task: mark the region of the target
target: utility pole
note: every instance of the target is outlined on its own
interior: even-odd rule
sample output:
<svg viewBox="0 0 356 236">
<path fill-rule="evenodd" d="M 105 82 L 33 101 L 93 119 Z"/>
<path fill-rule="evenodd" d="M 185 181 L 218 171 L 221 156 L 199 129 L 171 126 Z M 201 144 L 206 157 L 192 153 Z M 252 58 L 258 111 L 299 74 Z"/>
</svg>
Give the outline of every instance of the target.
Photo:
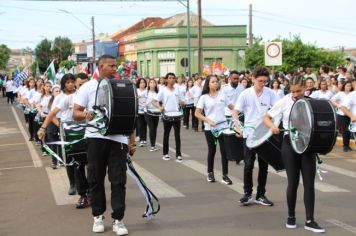
<svg viewBox="0 0 356 236">
<path fill-rule="evenodd" d="M 251 47 L 253 43 L 253 39 L 252 26 L 252 4 L 249 4 L 249 47 Z"/>
<path fill-rule="evenodd" d="M 96 64 L 96 54 L 95 39 L 95 35 L 94 20 L 94 16 L 92 16 L 92 32 L 93 48 L 93 73 L 95 72 Z"/>
<path fill-rule="evenodd" d="M 187 6 L 186 4 L 187 12 L 187 32 L 188 48 L 188 76 L 191 77 L 191 62 L 192 64 L 191 55 L 191 40 L 190 23 L 190 0 L 187 0 Z"/>
<path fill-rule="evenodd" d="M 202 13 L 201 4 L 201 0 L 198 0 L 197 4 L 198 8 L 198 74 L 201 75 L 202 75 L 203 60 L 202 49 Z"/>
</svg>

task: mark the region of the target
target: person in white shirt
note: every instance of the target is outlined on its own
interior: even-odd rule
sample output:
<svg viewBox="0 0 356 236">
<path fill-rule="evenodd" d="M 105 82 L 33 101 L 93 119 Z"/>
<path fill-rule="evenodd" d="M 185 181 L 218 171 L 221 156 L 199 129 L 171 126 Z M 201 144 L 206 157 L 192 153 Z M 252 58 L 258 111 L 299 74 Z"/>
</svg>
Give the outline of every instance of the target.
<svg viewBox="0 0 356 236">
<path fill-rule="evenodd" d="M 169 71 L 166 75 L 167 86 L 163 89 L 159 91 L 156 98 L 152 102 L 153 105 L 158 108 L 163 112 L 163 122 L 164 126 L 163 145 L 163 160 L 170 160 L 170 156 L 168 155 L 169 147 L 169 135 L 173 126 L 174 130 L 176 147 L 176 162 L 182 162 L 181 145 L 180 133 L 181 121 L 181 117 L 168 117 L 167 112 L 180 112 L 180 106 L 184 103 L 183 99 L 180 95 L 179 89 L 174 87 L 175 82 L 176 78 L 175 74 Z M 162 103 L 162 106 L 159 105 L 159 102 Z"/>
<path fill-rule="evenodd" d="M 235 104 L 239 96 L 244 89 L 240 84 L 239 86 L 239 75 L 237 71 L 235 70 L 234 70 L 230 72 L 229 82 L 226 86 L 222 88 L 222 91 L 227 99 L 231 104 Z M 224 112 L 225 112 L 225 116 L 230 117 L 232 117 L 232 110 L 228 107 L 226 105 Z"/>
<path fill-rule="evenodd" d="M 350 118 L 346 115 L 344 113 L 341 108 L 341 106 L 346 99 L 346 98 L 353 90 L 351 81 L 346 81 L 343 85 L 340 91 L 332 97 L 330 101 L 337 109 L 337 119 L 338 129 L 341 134 L 342 134 L 343 142 L 343 150 L 344 152 L 353 151 L 350 147 L 350 140 L 351 134 L 348 128 L 348 127 L 350 123 Z"/>
<path fill-rule="evenodd" d="M 319 99 L 330 100 L 333 95 L 333 93 L 332 92 L 328 90 L 327 86 L 327 82 L 324 80 L 320 82 L 319 86 L 319 90 L 314 91 L 309 97 L 316 99 Z"/>
<path fill-rule="evenodd" d="M 16 84 L 14 80 L 10 77 L 6 80 L 5 85 L 7 101 L 8 105 L 11 102 L 12 105 L 14 101 L 14 95 L 16 88 Z"/>
<path fill-rule="evenodd" d="M 139 135 L 139 142 L 140 142 L 139 146 L 142 147 L 147 145 L 147 124 L 144 115 L 144 108 L 146 104 L 147 96 L 147 83 L 145 79 L 143 78 L 139 78 L 136 83 L 138 100 L 138 110 L 137 129 L 136 133 L 138 137 Z"/>
<path fill-rule="evenodd" d="M 194 109 L 194 100 L 193 87 L 194 83 L 192 79 L 188 79 L 186 87 L 186 91 L 184 97 L 184 107 L 183 105 L 184 113 L 184 118 L 183 123 L 184 123 L 186 127 L 184 128 L 189 129 L 189 117 L 192 116 L 192 128 L 193 126 L 193 119 L 195 110 Z"/>
<path fill-rule="evenodd" d="M 253 132 L 254 128 L 266 113 L 275 103 L 277 99 L 273 91 L 265 86 L 267 84 L 269 76 L 269 71 L 263 67 L 258 67 L 253 74 L 253 86 L 243 91 L 240 95 L 235 105 L 233 115 L 235 124 L 235 128 L 239 134 L 243 136 L 244 140 L 243 144 L 244 146 L 244 195 L 240 200 L 241 205 L 250 205 L 252 202 L 253 180 L 252 182 L 254 164 L 257 153 L 246 146 L 246 140 Z M 274 204 L 265 196 L 266 189 L 265 189 L 268 171 L 268 165 L 259 154 L 258 158 L 259 168 L 257 192 L 255 202 L 262 205 L 271 206 Z M 244 113 L 244 128 L 241 130 L 238 118 L 239 113 Z"/>
<path fill-rule="evenodd" d="M 350 119 L 351 123 L 354 123 L 355 125 L 356 119 L 356 87 L 354 86 L 353 85 L 354 90 L 348 95 L 341 105 L 341 109 Z M 354 81 L 353 83 L 355 83 Z"/>
<path fill-rule="evenodd" d="M 24 99 L 23 100 L 24 104 L 26 107 L 25 112 L 27 113 L 28 117 L 28 129 L 30 136 L 30 137 L 29 141 L 33 141 L 36 135 L 35 130 L 35 124 L 34 120 L 36 115 L 34 104 L 33 105 L 34 96 L 36 92 L 36 84 L 34 79 L 33 78 L 29 78 L 27 82 L 27 89 L 24 95 Z"/>
<path fill-rule="evenodd" d="M 281 88 L 280 90 L 280 82 L 277 80 L 272 80 L 270 84 L 270 87 L 275 94 L 277 98 L 277 100 L 282 99 L 285 95 L 284 96 L 284 92 Z"/>
<path fill-rule="evenodd" d="M 156 151 L 158 150 L 156 146 L 156 142 L 157 130 L 159 120 L 159 116 L 155 115 L 152 115 L 146 112 L 151 109 L 155 108 L 152 103 L 153 100 L 157 97 L 158 91 L 157 82 L 153 79 L 149 79 L 148 83 L 148 87 L 146 91 L 147 93 L 147 99 L 145 105 L 145 119 L 149 129 L 150 146 L 150 150 L 151 152 Z"/>
<path fill-rule="evenodd" d="M 196 78 L 195 84 L 192 89 L 192 94 L 194 98 L 194 111 L 195 111 L 197 103 L 202 93 L 203 86 L 202 83 L 202 77 L 197 75 L 197 80 Z M 199 120 L 195 117 L 197 116 L 193 115 L 192 122 L 193 122 L 192 127 L 196 132 L 198 132 Z M 202 130 L 204 130 L 204 124 L 202 121 Z"/>
<path fill-rule="evenodd" d="M 166 82 L 165 77 L 160 77 L 158 80 L 158 91 L 164 89 L 162 88 L 166 87 Z"/>
<path fill-rule="evenodd" d="M 104 220 L 103 214 L 106 210 L 105 183 L 106 172 L 108 171 L 109 179 L 111 186 L 111 205 L 113 211 L 111 215 L 114 220 L 113 225 L 113 231 L 119 235 L 127 235 L 128 231 L 123 222 L 125 210 L 126 183 L 127 179 L 126 171 L 127 169 L 126 165 L 127 155 L 133 155 L 135 151 L 135 137 L 133 132 L 129 137 L 121 134 L 116 134 L 103 136 L 93 128 L 86 128 L 87 146 L 87 174 L 91 197 L 91 202 L 92 214 L 94 217 L 94 222 L 92 228 L 93 232 L 100 233 L 105 231 Z M 80 88 L 74 101 L 73 116 L 74 120 L 81 121 L 91 121 L 93 118 L 93 107 L 95 104 L 95 100 L 98 83 L 98 80 L 92 79 Z M 114 79 L 116 72 L 117 64 L 115 58 L 109 55 L 103 55 L 98 59 L 99 78 L 103 78 Z"/>
<path fill-rule="evenodd" d="M 214 169 L 214 162 L 216 150 L 216 142 L 219 142 L 220 150 L 221 154 L 222 172 L 222 182 L 228 185 L 232 184 L 231 180 L 228 176 L 228 162 L 225 149 L 223 136 L 221 134 L 217 137 L 213 135 L 214 130 L 220 129 L 224 129 L 228 128 L 228 124 L 224 112 L 225 107 L 230 107 L 228 108 L 233 109 L 233 105 L 226 97 L 223 92 L 219 91 L 218 77 L 214 76 L 208 76 L 205 83 L 202 94 L 197 104 L 195 112 L 195 116 L 200 120 L 204 121 L 205 125 L 204 131 L 208 147 L 208 155 L 207 160 L 208 164 L 207 173 L 208 171 L 207 178 L 208 182 L 215 182 Z"/>
<path fill-rule="evenodd" d="M 316 153 L 306 152 L 302 154 L 297 154 L 292 147 L 290 141 L 289 133 L 286 130 L 285 133 L 282 144 L 281 152 L 287 175 L 288 182 L 287 191 L 288 219 L 287 217 L 286 228 L 291 229 L 296 228 L 295 208 L 300 177 L 300 172 L 302 175 L 304 190 L 304 202 L 306 213 L 306 220 L 304 228 L 316 233 L 322 233 L 326 231 L 314 221 L 315 191 L 315 187 L 314 187 L 316 171 Z M 291 93 L 287 95 L 276 103 L 266 114 L 263 119 L 264 124 L 269 128 L 270 128 L 273 134 L 280 134 L 280 129 L 274 125 L 271 118 L 282 115 L 283 129 L 288 130 L 289 128 L 289 117 L 293 104 L 299 99 L 304 97 L 304 81 L 302 76 L 294 77 L 291 81 Z"/>
<path fill-rule="evenodd" d="M 179 98 L 182 102 L 183 103 L 179 104 L 181 109 L 182 109 L 183 113 L 183 127 L 185 128 L 187 127 L 187 123 L 186 125 L 184 118 L 186 116 L 185 111 L 183 108 L 185 104 L 185 95 L 186 91 L 185 76 L 182 74 L 181 76 L 177 77 L 176 82 L 174 85 L 174 88 L 177 89 Z"/>
<path fill-rule="evenodd" d="M 305 80 L 305 88 L 306 86 L 305 92 L 305 96 L 310 96 L 315 90 L 316 92 L 315 84 L 314 80 L 312 78 L 308 77 Z"/>
</svg>

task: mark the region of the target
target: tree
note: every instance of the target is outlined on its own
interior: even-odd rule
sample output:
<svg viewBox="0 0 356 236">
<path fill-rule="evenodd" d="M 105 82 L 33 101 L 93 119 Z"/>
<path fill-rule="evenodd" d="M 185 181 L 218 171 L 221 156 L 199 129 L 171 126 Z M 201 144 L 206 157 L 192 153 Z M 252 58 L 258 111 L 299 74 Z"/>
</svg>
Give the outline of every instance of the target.
<svg viewBox="0 0 356 236">
<path fill-rule="evenodd" d="M 73 45 L 70 39 L 63 37 L 59 36 L 54 39 L 52 50 L 53 54 L 53 56 L 57 65 L 62 61 L 67 60 L 68 58 L 68 56 L 72 55 L 73 51 Z"/>
<path fill-rule="evenodd" d="M 68 70 L 69 70 L 73 67 L 77 65 L 76 64 L 75 61 L 71 60 L 64 60 L 60 62 L 59 67 L 63 67 L 67 69 Z"/>
<path fill-rule="evenodd" d="M 36 61 L 38 64 L 39 68 L 41 72 L 45 72 L 50 63 L 52 59 L 52 50 L 51 52 L 52 43 L 50 40 L 46 39 L 44 39 L 37 45 L 35 49 Z"/>
<path fill-rule="evenodd" d="M 339 52 L 331 52 L 324 49 L 311 44 L 304 44 L 299 36 L 294 36 L 293 39 L 281 39 L 279 38 L 272 41 L 277 41 L 282 42 L 283 59 L 282 66 L 277 66 L 274 68 L 278 71 L 290 71 L 288 70 L 296 71 L 301 65 L 302 67 L 311 66 L 316 72 L 318 69 L 321 65 L 335 66 L 343 63 L 343 55 Z M 245 66 L 252 69 L 258 66 L 264 66 L 264 42 L 260 39 L 255 39 L 254 45 L 246 50 L 246 62 Z"/>
<path fill-rule="evenodd" d="M 6 45 L 2 44 L 0 46 L 0 69 L 6 69 L 7 64 L 9 60 L 11 51 Z"/>
</svg>

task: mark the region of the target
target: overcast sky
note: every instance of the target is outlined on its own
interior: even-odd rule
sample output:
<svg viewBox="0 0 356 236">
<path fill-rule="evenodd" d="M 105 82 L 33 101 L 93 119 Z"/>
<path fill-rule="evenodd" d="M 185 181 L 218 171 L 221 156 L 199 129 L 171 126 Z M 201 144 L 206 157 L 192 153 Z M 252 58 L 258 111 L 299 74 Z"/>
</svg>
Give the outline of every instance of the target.
<svg viewBox="0 0 356 236">
<path fill-rule="evenodd" d="M 43 1 L 28 1 L 0 0 L 0 44 L 5 44 L 12 48 L 20 48 L 29 47 L 34 48 L 44 37 L 52 40 L 57 36 L 66 36 L 75 41 L 91 38 L 90 25 L 90 18 L 94 15 L 96 32 L 113 33 L 121 29 L 128 27 L 146 17 L 168 17 L 186 11 L 185 7 L 177 1 L 162 2 L 145 0 L 145 2 L 135 1 L 104 2 L 88 1 L 73 2 Z M 294 35 L 300 35 L 303 41 L 315 44 L 325 48 L 338 48 L 342 46 L 348 48 L 356 48 L 356 21 L 355 0 L 250 0 L 202 0 L 202 10 L 203 18 L 216 25 L 248 25 L 248 4 L 253 3 L 253 35 L 262 37 L 265 41 L 274 39 L 279 36 L 288 38 Z M 190 0 L 191 10 L 196 13 L 197 9 L 196 0 Z M 62 12 L 61 9 L 71 13 L 72 15 Z"/>
</svg>

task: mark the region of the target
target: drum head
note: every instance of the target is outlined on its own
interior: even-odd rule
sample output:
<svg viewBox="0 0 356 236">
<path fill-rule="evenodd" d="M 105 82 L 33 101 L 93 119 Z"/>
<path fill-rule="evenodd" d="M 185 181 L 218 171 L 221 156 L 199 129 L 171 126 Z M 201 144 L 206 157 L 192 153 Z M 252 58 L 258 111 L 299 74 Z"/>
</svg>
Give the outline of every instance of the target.
<svg viewBox="0 0 356 236">
<path fill-rule="evenodd" d="M 164 115 L 168 117 L 178 117 L 183 115 L 183 113 L 179 111 L 175 111 L 171 112 L 165 112 Z"/>
<path fill-rule="evenodd" d="M 289 125 L 290 129 L 289 134 L 291 142 L 292 147 L 296 153 L 301 154 L 305 152 L 308 147 L 312 137 L 313 127 L 313 115 L 311 107 L 306 99 L 300 99 L 296 101 L 291 110 L 289 121 Z"/>
<path fill-rule="evenodd" d="M 101 79 L 99 82 L 98 87 L 96 92 L 95 105 L 95 106 L 99 107 L 105 111 L 105 114 L 104 114 L 109 120 L 110 121 L 112 110 L 113 99 L 112 98 L 112 90 L 110 82 L 108 79 Z"/>
<path fill-rule="evenodd" d="M 256 127 L 253 133 L 247 138 L 246 142 L 246 146 L 249 148 L 255 148 L 261 145 L 266 141 L 273 135 L 271 130 L 267 127 L 264 124 L 262 120 Z M 282 117 L 280 114 L 279 116 L 272 118 L 272 120 L 275 126 L 278 127 L 280 124 Z"/>
</svg>

